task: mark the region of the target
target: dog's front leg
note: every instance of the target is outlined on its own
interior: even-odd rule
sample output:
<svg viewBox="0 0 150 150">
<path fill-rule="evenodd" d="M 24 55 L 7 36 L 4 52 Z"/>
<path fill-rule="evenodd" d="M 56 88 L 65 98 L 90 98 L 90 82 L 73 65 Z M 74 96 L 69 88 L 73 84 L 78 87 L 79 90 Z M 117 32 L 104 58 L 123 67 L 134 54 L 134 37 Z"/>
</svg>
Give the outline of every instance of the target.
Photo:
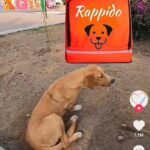
<svg viewBox="0 0 150 150">
<path fill-rule="evenodd" d="M 72 109 L 72 111 L 78 111 L 82 110 L 83 106 L 80 104 L 75 105 Z"/>
<path fill-rule="evenodd" d="M 83 106 L 80 104 L 78 104 L 69 108 L 65 109 L 66 111 L 75 112 L 73 111 L 78 111 L 82 110 Z"/>
</svg>

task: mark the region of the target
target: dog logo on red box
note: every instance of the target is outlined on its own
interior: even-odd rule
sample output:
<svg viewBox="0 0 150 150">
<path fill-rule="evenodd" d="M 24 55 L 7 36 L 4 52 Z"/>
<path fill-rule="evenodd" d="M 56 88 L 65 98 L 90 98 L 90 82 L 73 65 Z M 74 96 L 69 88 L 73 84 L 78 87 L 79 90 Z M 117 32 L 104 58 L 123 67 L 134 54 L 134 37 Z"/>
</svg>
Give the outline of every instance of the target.
<svg viewBox="0 0 150 150">
<path fill-rule="evenodd" d="M 90 24 L 92 25 L 87 25 L 89 26 L 85 27 L 85 31 L 87 35 L 89 38 L 90 43 L 94 45 L 96 49 L 101 49 L 104 44 L 106 44 L 107 41 L 110 35 L 113 30 L 111 26 L 105 24 L 99 25 L 101 24 L 96 25 L 94 24 Z"/>
</svg>

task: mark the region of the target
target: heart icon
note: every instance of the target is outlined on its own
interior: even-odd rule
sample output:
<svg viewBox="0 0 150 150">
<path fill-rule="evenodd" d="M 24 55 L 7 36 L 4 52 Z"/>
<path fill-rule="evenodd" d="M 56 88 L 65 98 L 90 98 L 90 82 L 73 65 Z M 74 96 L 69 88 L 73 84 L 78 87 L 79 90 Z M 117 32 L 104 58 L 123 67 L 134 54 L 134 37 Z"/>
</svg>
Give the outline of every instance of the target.
<svg viewBox="0 0 150 150">
<path fill-rule="evenodd" d="M 143 108 L 146 107 L 147 103 L 148 105 L 148 98 L 147 94 L 143 91 L 139 91 L 141 90 L 137 91 L 136 91 L 132 93 L 130 97 L 130 101 L 131 105 L 135 108 L 137 105 L 141 105 Z"/>
<path fill-rule="evenodd" d="M 140 145 L 136 145 L 138 146 L 135 146 L 133 150 L 144 150 L 146 149 L 142 146 Z"/>
<path fill-rule="evenodd" d="M 135 120 L 133 123 L 133 126 L 139 131 L 141 131 L 145 126 L 145 122 L 143 120 L 137 121 L 139 120 Z"/>
</svg>

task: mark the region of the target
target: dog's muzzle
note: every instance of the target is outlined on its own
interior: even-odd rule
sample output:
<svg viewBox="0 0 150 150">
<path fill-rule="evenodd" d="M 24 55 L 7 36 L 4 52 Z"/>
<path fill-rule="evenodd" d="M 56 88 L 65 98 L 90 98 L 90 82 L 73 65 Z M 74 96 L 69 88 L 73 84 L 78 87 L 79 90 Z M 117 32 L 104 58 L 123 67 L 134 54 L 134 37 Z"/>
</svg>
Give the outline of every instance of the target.
<svg viewBox="0 0 150 150">
<path fill-rule="evenodd" d="M 95 46 L 97 49 L 101 49 L 102 45 L 101 43 L 96 43 Z"/>
<path fill-rule="evenodd" d="M 107 39 L 104 39 L 106 40 L 102 43 L 99 42 L 99 39 L 97 43 L 95 43 L 91 40 L 93 39 L 90 39 L 91 43 L 95 45 L 96 49 L 101 49 L 103 45 L 107 42 Z"/>
</svg>

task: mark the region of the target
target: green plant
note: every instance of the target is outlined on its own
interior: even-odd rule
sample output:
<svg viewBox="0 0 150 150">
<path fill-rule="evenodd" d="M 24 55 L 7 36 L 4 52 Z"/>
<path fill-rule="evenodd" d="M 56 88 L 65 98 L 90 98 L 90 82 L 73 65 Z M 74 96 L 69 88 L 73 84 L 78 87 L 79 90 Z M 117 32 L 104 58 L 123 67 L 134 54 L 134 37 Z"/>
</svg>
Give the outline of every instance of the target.
<svg viewBox="0 0 150 150">
<path fill-rule="evenodd" d="M 150 38 L 150 1 L 148 0 L 131 0 L 131 4 L 132 16 L 133 30 L 133 34 L 135 39 L 145 39 Z"/>
</svg>

